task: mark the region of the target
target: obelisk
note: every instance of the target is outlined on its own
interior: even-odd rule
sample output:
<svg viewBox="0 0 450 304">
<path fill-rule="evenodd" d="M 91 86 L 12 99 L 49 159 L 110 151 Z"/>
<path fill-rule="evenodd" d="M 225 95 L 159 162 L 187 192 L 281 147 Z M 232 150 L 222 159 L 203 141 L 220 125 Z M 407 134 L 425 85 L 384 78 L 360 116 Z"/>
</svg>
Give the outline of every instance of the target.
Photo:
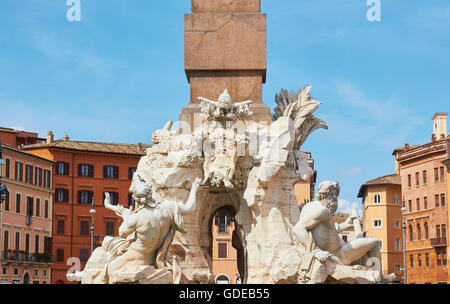
<svg viewBox="0 0 450 304">
<path fill-rule="evenodd" d="M 193 127 L 195 113 L 199 114 L 200 110 L 198 97 L 201 96 L 216 101 L 220 95 L 226 88 L 234 103 L 247 100 L 253 101 L 250 107 L 256 121 L 267 121 L 269 125 L 272 120 L 270 110 L 262 101 L 262 85 L 266 80 L 266 15 L 261 13 L 260 0 L 191 0 L 191 14 L 185 15 L 185 73 L 190 86 L 190 102 L 181 112 L 180 121 L 187 122 Z"/>
</svg>

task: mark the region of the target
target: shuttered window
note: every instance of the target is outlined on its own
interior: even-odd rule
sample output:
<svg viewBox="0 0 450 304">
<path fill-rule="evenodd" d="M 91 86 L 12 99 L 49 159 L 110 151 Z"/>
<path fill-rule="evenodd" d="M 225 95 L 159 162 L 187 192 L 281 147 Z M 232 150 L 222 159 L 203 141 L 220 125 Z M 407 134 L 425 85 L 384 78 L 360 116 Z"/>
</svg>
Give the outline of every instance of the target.
<svg viewBox="0 0 450 304">
<path fill-rule="evenodd" d="M 137 168 L 133 167 L 130 167 L 128 170 L 128 179 L 131 180 L 132 180 L 135 172 L 136 172 Z"/>
<path fill-rule="evenodd" d="M 57 162 L 56 167 L 56 174 L 61 175 L 69 175 L 69 164 L 64 162 Z"/>
<path fill-rule="evenodd" d="M 5 162 L 5 176 L 6 178 L 10 178 L 10 159 L 6 159 Z"/>
<path fill-rule="evenodd" d="M 80 235 L 85 236 L 89 236 L 89 221 L 80 221 Z"/>
<path fill-rule="evenodd" d="M 65 220 L 61 220 L 61 219 L 57 221 L 57 234 L 60 235 L 64 235 L 65 233 Z"/>
<path fill-rule="evenodd" d="M 64 249 L 60 248 L 57 248 L 56 252 L 57 254 L 56 253 L 57 257 L 57 262 L 64 262 Z"/>
<path fill-rule="evenodd" d="M 106 222 L 106 235 L 110 236 L 114 236 L 114 222 Z"/>
<path fill-rule="evenodd" d="M 55 198 L 56 202 L 68 202 L 69 193 L 68 189 L 55 189 Z"/>
<path fill-rule="evenodd" d="M 16 213 L 20 214 L 21 210 L 21 195 L 17 193 L 16 196 Z"/>
<path fill-rule="evenodd" d="M 15 165 L 15 179 L 19 181 L 23 181 L 23 164 L 21 162 L 17 162 L 16 160 Z"/>
<path fill-rule="evenodd" d="M 35 185 L 39 186 L 43 186 L 43 181 L 42 168 L 40 168 L 36 167 L 35 170 Z"/>
<path fill-rule="evenodd" d="M 112 206 L 113 205 L 117 205 L 119 201 L 119 193 L 115 192 L 107 192 L 108 193 L 109 193 Z M 104 192 L 103 195 L 103 202 L 105 199 L 105 194 L 106 192 Z"/>
<path fill-rule="evenodd" d="M 112 178 L 117 179 L 119 175 L 119 167 L 115 166 L 104 166 L 104 178 Z"/>
<path fill-rule="evenodd" d="M 91 204 L 93 196 L 93 191 L 81 190 L 79 191 L 78 192 L 78 203 L 81 204 Z"/>
<path fill-rule="evenodd" d="M 227 243 L 221 242 L 219 242 L 218 245 L 218 258 L 227 258 Z"/>
<path fill-rule="evenodd" d="M 93 165 L 85 164 L 79 164 L 78 167 L 78 176 L 83 177 L 93 177 L 94 175 L 94 167 Z"/>
<path fill-rule="evenodd" d="M 26 183 L 31 184 L 33 184 L 34 180 L 33 182 L 33 166 L 29 165 L 26 165 Z"/>
<path fill-rule="evenodd" d="M 49 216 L 49 201 L 47 200 L 45 200 L 44 213 L 44 218 L 48 218 Z"/>
</svg>

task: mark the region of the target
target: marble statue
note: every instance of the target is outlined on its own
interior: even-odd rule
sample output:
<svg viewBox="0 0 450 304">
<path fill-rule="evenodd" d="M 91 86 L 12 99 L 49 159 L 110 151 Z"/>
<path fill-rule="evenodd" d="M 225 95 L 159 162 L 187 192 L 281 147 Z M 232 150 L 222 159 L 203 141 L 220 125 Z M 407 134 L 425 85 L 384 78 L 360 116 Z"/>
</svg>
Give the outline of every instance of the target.
<svg viewBox="0 0 450 304">
<path fill-rule="evenodd" d="M 113 237 L 105 237 L 101 246 L 95 250 L 87 263 L 84 271 L 66 275 L 69 280 L 75 280 L 87 283 L 99 284 L 132 282 L 151 283 L 179 283 L 181 275 L 178 263 L 176 259 L 170 264 L 166 257 L 176 231 L 183 232 L 183 216 L 191 213 L 195 210 L 196 202 L 196 194 L 199 188 L 201 179 L 197 178 L 193 183 L 186 204 L 174 201 L 155 202 L 152 198 L 152 186 L 136 171 L 130 188 L 136 205 L 129 209 L 119 205 L 111 205 L 108 193 L 105 194 L 105 207 L 113 211 L 124 219 L 119 229 L 119 236 Z"/>
<path fill-rule="evenodd" d="M 219 97 L 217 101 L 213 101 L 203 97 L 197 97 L 201 102 L 202 114 L 202 118 L 204 121 L 211 120 L 222 120 L 220 119 L 233 120 L 243 119 L 247 120 L 252 118 L 252 112 L 250 111 L 248 105 L 253 101 L 249 100 L 233 103 L 231 97 L 228 93 L 226 88 L 223 93 Z"/>
<path fill-rule="evenodd" d="M 361 266 L 366 266 L 369 260 L 376 260 L 379 264 L 376 266 L 381 268 L 381 253 L 379 247 L 379 240 L 372 237 L 363 237 L 357 238 L 348 242 L 343 241 L 338 235 L 341 231 L 354 226 L 355 215 L 349 216 L 344 223 L 338 224 L 334 222 L 333 216 L 338 207 L 338 197 L 340 190 L 338 182 L 325 181 L 320 184 L 317 191 L 316 200 L 305 205 L 302 209 L 299 220 L 293 228 L 293 232 L 297 240 L 306 248 L 306 252 L 303 263 L 309 266 L 301 269 L 301 275 L 304 280 L 307 277 L 313 277 L 314 275 L 308 272 L 314 269 L 310 267 L 314 258 L 319 264 L 324 264 L 329 260 L 341 265 L 349 266 L 354 265 L 353 269 L 361 269 Z M 384 280 L 390 281 L 393 277 L 382 275 L 381 271 L 377 271 L 375 279 L 378 283 Z"/>
</svg>

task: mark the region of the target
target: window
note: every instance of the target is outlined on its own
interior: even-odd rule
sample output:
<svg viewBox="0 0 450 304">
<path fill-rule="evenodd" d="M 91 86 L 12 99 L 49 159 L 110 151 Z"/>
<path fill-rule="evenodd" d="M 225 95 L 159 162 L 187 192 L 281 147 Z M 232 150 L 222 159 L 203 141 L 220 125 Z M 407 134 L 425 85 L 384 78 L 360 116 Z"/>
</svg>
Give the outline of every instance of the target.
<svg viewBox="0 0 450 304">
<path fill-rule="evenodd" d="M 425 264 L 428 268 L 429 264 L 429 253 L 425 253 Z"/>
<path fill-rule="evenodd" d="M 423 184 L 427 184 L 427 172 L 425 169 L 423 172 Z"/>
<path fill-rule="evenodd" d="M 44 187 L 47 188 L 51 188 L 51 171 L 49 170 L 44 170 Z"/>
<path fill-rule="evenodd" d="M 91 204 L 93 196 L 93 191 L 80 190 L 79 192 L 78 190 L 78 203 L 81 204 Z"/>
<path fill-rule="evenodd" d="M 56 167 L 56 174 L 61 175 L 69 175 L 69 164 L 64 162 L 57 162 Z"/>
<path fill-rule="evenodd" d="M 413 241 L 413 228 L 411 224 L 409 227 L 409 237 L 410 241 Z"/>
<path fill-rule="evenodd" d="M 397 264 L 396 267 L 396 272 L 399 273 L 402 271 L 401 265 Z"/>
<path fill-rule="evenodd" d="M 128 179 L 131 180 L 132 180 L 135 172 L 136 172 L 137 168 L 131 167 L 128 169 Z"/>
<path fill-rule="evenodd" d="M 38 271 L 36 268 L 34 271 L 34 276 L 38 276 Z"/>
<path fill-rule="evenodd" d="M 416 201 L 416 206 L 418 212 L 420 209 L 420 198 L 417 198 Z"/>
<path fill-rule="evenodd" d="M 218 258 L 227 258 L 227 243 L 223 242 L 219 242 L 218 245 Z"/>
<path fill-rule="evenodd" d="M 413 268 L 414 266 L 413 255 L 410 255 L 410 267 Z"/>
<path fill-rule="evenodd" d="M 43 272 L 42 272 L 44 277 L 48 276 L 47 275 L 47 270 L 44 269 Z"/>
<path fill-rule="evenodd" d="M 18 251 L 20 250 L 20 232 L 16 232 L 15 237 L 15 250 Z"/>
<path fill-rule="evenodd" d="M 441 206 L 444 207 L 445 205 L 445 194 L 441 194 Z"/>
<path fill-rule="evenodd" d="M 31 184 L 33 184 L 33 166 L 29 165 L 26 165 L 26 171 L 25 169 L 26 173 L 26 183 Z"/>
<path fill-rule="evenodd" d="M 399 198 L 396 194 L 394 197 L 394 204 L 399 204 Z"/>
<path fill-rule="evenodd" d="M 25 239 L 25 252 L 28 253 L 29 253 L 30 249 L 30 235 L 27 233 L 26 232 Z"/>
<path fill-rule="evenodd" d="M 438 171 L 439 169 L 438 168 L 434 168 L 434 172 L 435 182 L 438 182 L 439 180 Z"/>
<path fill-rule="evenodd" d="M 44 213 L 44 218 L 48 218 L 49 216 L 49 201 L 47 200 L 45 200 Z"/>
<path fill-rule="evenodd" d="M 36 167 L 35 170 L 35 185 L 40 186 L 44 185 L 43 184 L 43 181 L 42 168 L 40 168 Z"/>
<path fill-rule="evenodd" d="M 396 238 L 395 241 L 395 247 L 397 251 L 400 251 L 401 249 L 401 240 L 400 238 Z"/>
<path fill-rule="evenodd" d="M 416 186 L 419 186 L 419 172 L 416 172 L 415 175 Z"/>
<path fill-rule="evenodd" d="M 36 211 L 35 213 L 36 217 L 40 217 L 40 198 L 36 198 Z"/>
<path fill-rule="evenodd" d="M 417 226 L 417 240 L 421 240 L 421 227 L 419 223 Z"/>
<path fill-rule="evenodd" d="M 412 211 L 412 200 L 408 200 L 409 210 L 411 213 Z"/>
<path fill-rule="evenodd" d="M 401 224 L 400 220 L 396 220 L 395 223 L 395 228 L 401 228 Z"/>
<path fill-rule="evenodd" d="M 112 178 L 117 179 L 119 175 L 119 168 L 116 166 L 104 166 L 104 178 Z"/>
<path fill-rule="evenodd" d="M 410 173 L 408 176 L 408 187 L 410 188 L 412 184 L 412 181 Z"/>
<path fill-rule="evenodd" d="M 56 253 L 57 257 L 56 258 L 57 262 L 64 262 L 64 249 L 60 248 L 59 247 L 56 251 L 57 255 Z"/>
<path fill-rule="evenodd" d="M 60 235 L 64 235 L 65 231 L 65 220 L 60 220 L 62 219 L 58 220 L 57 221 L 57 234 Z"/>
<path fill-rule="evenodd" d="M 441 254 L 442 253 L 438 252 L 436 254 L 437 260 L 437 264 L 438 266 L 442 265 Z"/>
<path fill-rule="evenodd" d="M 114 222 L 106 222 L 106 235 L 110 236 L 114 236 Z"/>
<path fill-rule="evenodd" d="M 438 207 L 439 207 L 439 194 L 436 194 L 435 197 L 435 206 Z"/>
<path fill-rule="evenodd" d="M 31 197 L 27 196 L 27 204 L 26 215 L 31 218 L 31 217 L 34 213 L 34 199 Z"/>
<path fill-rule="evenodd" d="M 9 232 L 8 230 L 4 230 L 3 244 L 4 242 L 3 247 L 4 251 L 8 251 L 9 249 Z"/>
<path fill-rule="evenodd" d="M 16 161 L 15 164 L 15 179 L 18 181 L 23 181 L 23 164 L 20 162 Z"/>
<path fill-rule="evenodd" d="M 446 237 L 446 226 L 447 225 L 443 224 L 441 225 L 442 237 L 444 240 Z"/>
<path fill-rule="evenodd" d="M 5 176 L 6 178 L 10 178 L 10 159 L 6 158 L 5 163 Z"/>
<path fill-rule="evenodd" d="M 80 221 L 80 235 L 83 236 L 89 236 L 89 221 Z"/>
<path fill-rule="evenodd" d="M 78 176 L 83 177 L 93 177 L 94 175 L 94 167 L 93 165 L 85 164 L 79 164 L 78 167 Z"/>
<path fill-rule="evenodd" d="M 80 262 L 85 263 L 88 261 L 89 257 L 89 250 L 87 249 L 80 249 Z"/>
<path fill-rule="evenodd" d="M 373 223 L 374 223 L 374 227 L 381 227 L 382 225 L 382 221 L 380 220 L 374 220 Z"/>
<path fill-rule="evenodd" d="M 422 255 L 420 254 L 418 254 L 418 266 L 421 267 L 422 265 Z"/>
<path fill-rule="evenodd" d="M 227 228 L 229 224 L 230 220 L 230 219 L 228 216 L 224 215 L 216 215 L 215 218 L 215 223 L 218 228 L 218 233 L 226 233 L 228 232 Z"/>
<path fill-rule="evenodd" d="M 441 168 L 440 166 L 440 181 L 443 182 L 444 180 L 445 173 L 443 165 Z"/>
<path fill-rule="evenodd" d="M 128 196 L 128 207 L 133 206 L 135 206 L 135 202 L 133 198 L 133 194 L 131 193 L 129 193 Z"/>
<path fill-rule="evenodd" d="M 441 236 L 440 225 L 436 225 L 436 238 L 441 238 Z"/>
<path fill-rule="evenodd" d="M 58 202 L 68 202 L 69 192 L 69 190 L 67 189 L 55 189 L 55 201 Z"/>
<path fill-rule="evenodd" d="M 4 203 L 5 207 L 4 208 L 5 211 L 9 211 L 10 209 L 10 194 L 8 190 L 6 191 L 6 195 Z"/>
<path fill-rule="evenodd" d="M 342 238 L 344 242 L 348 242 L 348 236 L 346 235 L 342 235 Z"/>
<path fill-rule="evenodd" d="M 17 193 L 16 196 L 16 213 L 20 214 L 21 210 L 21 194 Z"/>
<path fill-rule="evenodd" d="M 427 197 L 424 197 L 424 209 L 428 209 L 428 204 Z"/>
<path fill-rule="evenodd" d="M 442 263 L 445 267 L 447 265 L 447 261 L 446 252 L 442 252 Z"/>
<path fill-rule="evenodd" d="M 7 268 L 5 267 L 3 267 L 2 272 L 3 275 L 6 275 L 7 273 Z"/>
<path fill-rule="evenodd" d="M 429 232 L 428 223 L 425 223 L 425 227 L 424 225 L 425 231 L 425 239 L 429 239 Z"/>
<path fill-rule="evenodd" d="M 119 193 L 115 192 L 107 192 L 108 193 L 109 193 L 112 206 L 113 205 L 118 205 L 119 199 Z M 106 192 L 104 192 L 103 195 L 103 202 L 105 199 L 105 194 Z"/>
<path fill-rule="evenodd" d="M 18 275 L 18 268 L 14 268 L 14 275 Z"/>
<path fill-rule="evenodd" d="M 36 235 L 35 238 L 35 253 L 39 253 L 39 247 L 40 249 L 39 243 L 40 239 L 39 241 L 39 235 Z"/>
<path fill-rule="evenodd" d="M 375 194 L 374 197 L 374 203 L 376 203 L 376 204 L 381 202 L 381 198 L 380 194 Z"/>
</svg>

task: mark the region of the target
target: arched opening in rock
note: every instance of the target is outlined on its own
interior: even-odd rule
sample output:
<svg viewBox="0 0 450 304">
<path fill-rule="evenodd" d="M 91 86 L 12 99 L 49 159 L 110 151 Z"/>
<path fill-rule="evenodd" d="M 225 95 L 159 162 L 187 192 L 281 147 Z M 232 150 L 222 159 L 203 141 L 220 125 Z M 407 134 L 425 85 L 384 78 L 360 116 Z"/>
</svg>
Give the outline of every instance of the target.
<svg viewBox="0 0 450 304">
<path fill-rule="evenodd" d="M 246 273 L 246 265 L 244 255 L 244 248 L 242 240 L 242 233 L 239 224 L 236 220 L 236 210 L 231 206 L 227 205 L 219 208 L 212 214 L 210 225 L 210 236 L 211 244 L 209 253 L 212 259 L 212 272 L 216 277 L 225 275 L 229 278 L 229 282 L 233 283 L 237 281 L 242 281 Z"/>
</svg>

